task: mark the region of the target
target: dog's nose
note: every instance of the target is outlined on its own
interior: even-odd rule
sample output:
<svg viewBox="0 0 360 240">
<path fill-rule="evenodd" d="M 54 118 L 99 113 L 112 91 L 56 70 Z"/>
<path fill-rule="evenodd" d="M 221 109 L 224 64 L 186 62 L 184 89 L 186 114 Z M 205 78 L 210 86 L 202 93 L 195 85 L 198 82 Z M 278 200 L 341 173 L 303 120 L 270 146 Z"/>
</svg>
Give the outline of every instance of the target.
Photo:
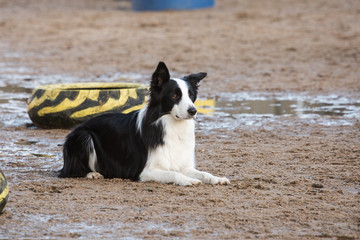
<svg viewBox="0 0 360 240">
<path fill-rule="evenodd" d="M 194 116 L 197 112 L 196 108 L 194 107 L 192 107 L 188 109 L 188 113 L 192 116 Z"/>
</svg>

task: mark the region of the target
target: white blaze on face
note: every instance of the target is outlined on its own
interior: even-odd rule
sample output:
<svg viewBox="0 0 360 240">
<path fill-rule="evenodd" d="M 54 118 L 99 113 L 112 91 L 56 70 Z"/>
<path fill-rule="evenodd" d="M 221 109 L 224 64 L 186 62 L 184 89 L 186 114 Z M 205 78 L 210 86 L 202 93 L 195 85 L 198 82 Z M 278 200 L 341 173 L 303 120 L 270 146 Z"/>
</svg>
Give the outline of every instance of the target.
<svg viewBox="0 0 360 240">
<path fill-rule="evenodd" d="M 171 112 L 172 116 L 176 119 L 191 119 L 195 117 L 197 115 L 190 115 L 188 111 L 191 108 L 195 108 L 195 106 L 189 96 L 189 88 L 187 84 L 184 80 L 178 79 L 174 79 L 172 80 L 176 81 L 180 89 L 181 89 L 182 95 L 179 103 L 174 105 L 174 106 Z"/>
</svg>

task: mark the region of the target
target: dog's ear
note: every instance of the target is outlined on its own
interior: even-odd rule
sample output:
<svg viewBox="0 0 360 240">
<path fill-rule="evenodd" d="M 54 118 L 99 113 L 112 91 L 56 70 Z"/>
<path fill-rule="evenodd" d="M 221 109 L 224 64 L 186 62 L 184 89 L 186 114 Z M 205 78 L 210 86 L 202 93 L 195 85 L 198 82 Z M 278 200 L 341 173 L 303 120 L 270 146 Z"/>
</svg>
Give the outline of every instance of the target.
<svg viewBox="0 0 360 240">
<path fill-rule="evenodd" d="M 156 88 L 157 89 L 161 88 L 164 83 L 170 80 L 170 75 L 168 69 L 165 64 L 164 62 L 159 62 L 159 63 L 155 71 L 152 76 L 151 85 L 152 88 Z"/>
<path fill-rule="evenodd" d="M 183 79 L 188 82 L 196 89 L 198 89 L 199 86 L 198 83 L 207 76 L 207 73 L 203 72 L 199 72 L 201 73 L 192 74 L 184 77 Z"/>
</svg>

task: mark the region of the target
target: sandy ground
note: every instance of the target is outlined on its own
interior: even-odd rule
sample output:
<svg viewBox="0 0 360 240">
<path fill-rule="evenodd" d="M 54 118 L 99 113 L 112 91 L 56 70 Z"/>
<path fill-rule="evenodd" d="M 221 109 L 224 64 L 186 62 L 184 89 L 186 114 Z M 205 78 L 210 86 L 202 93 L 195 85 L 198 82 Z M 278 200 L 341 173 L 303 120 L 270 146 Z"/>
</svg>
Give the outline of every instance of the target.
<svg viewBox="0 0 360 240">
<path fill-rule="evenodd" d="M 0 166 L 8 178 L 10 189 L 10 198 L 4 214 L 0 215 L 0 239 L 66 238 L 167 239 L 244 239 L 249 238 L 272 239 L 360 239 L 360 126 L 359 117 L 352 119 L 349 125 L 326 125 L 289 116 L 280 117 L 257 126 L 239 126 L 235 128 L 213 129 L 203 128 L 201 122 L 207 121 L 217 125 L 222 119 L 204 115 L 199 120 L 196 155 L 199 169 L 230 178 L 232 183 L 228 186 L 209 186 L 183 187 L 153 183 L 139 183 L 118 179 L 106 180 L 56 179 L 56 172 L 62 165 L 61 152 L 63 140 L 69 130 L 44 130 L 28 127 L 24 122 L 15 126 L 0 125 Z M 97 0 L 36 0 L 0 0 L 0 81 L 34 87 L 43 81 L 39 78 L 29 78 L 25 72 L 22 78 L 14 80 L 7 77 L 15 71 L 18 75 L 31 69 L 33 76 L 57 76 L 55 82 L 71 81 L 66 76 L 94 80 L 117 72 L 151 74 L 159 60 L 165 61 L 175 76 L 202 71 L 210 73 L 200 88 L 201 96 L 213 96 L 225 92 L 305 92 L 312 96 L 333 94 L 355 99 L 360 98 L 360 2 L 356 0 L 340 1 L 334 0 L 288 1 L 272 0 L 255 1 L 218 0 L 216 8 L 196 11 L 149 13 L 132 13 L 129 1 Z M 0 110 L 1 115 L 17 119 L 17 114 Z M 336 121 L 341 117 L 333 116 L 328 119 Z"/>
</svg>

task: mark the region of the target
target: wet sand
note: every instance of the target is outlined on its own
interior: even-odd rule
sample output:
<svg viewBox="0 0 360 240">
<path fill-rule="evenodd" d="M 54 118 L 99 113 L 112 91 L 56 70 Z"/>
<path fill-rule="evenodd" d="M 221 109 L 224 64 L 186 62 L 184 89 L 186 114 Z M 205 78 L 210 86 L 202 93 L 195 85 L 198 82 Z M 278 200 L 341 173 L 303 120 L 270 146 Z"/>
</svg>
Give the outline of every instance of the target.
<svg viewBox="0 0 360 240">
<path fill-rule="evenodd" d="M 313 1 L 252 1 L 218 0 L 216 8 L 189 12 L 137 13 L 132 12 L 128 1 L 84 1 L 52 0 L 28 1 L 22 0 L 0 1 L 0 87 L 15 85 L 13 91 L 1 89 L 0 112 L 0 166 L 9 180 L 10 196 L 5 213 L 0 216 L 0 239 L 86 238 L 161 239 L 239 239 L 250 238 L 273 239 L 358 239 L 360 235 L 360 117 L 329 116 L 300 118 L 296 116 L 263 116 L 256 118 L 255 124 L 248 124 L 240 119 L 216 115 L 202 115 L 198 117 L 196 156 L 199 169 L 230 178 L 232 185 L 184 187 L 154 183 L 140 183 L 117 179 L 108 180 L 58 179 L 55 172 L 62 167 L 62 145 L 68 130 L 43 130 L 32 127 L 26 113 L 26 100 L 30 89 L 39 84 L 79 81 L 116 81 L 117 73 L 141 73 L 135 80 L 146 84 L 158 61 L 165 60 L 175 78 L 193 72 L 205 71 L 209 74 L 200 87 L 200 97 L 214 99 L 227 93 L 302 94 L 315 97 L 321 95 L 342 97 L 355 101 L 360 100 L 360 21 L 360 3 L 356 1 L 317 0 Z"/>
</svg>

